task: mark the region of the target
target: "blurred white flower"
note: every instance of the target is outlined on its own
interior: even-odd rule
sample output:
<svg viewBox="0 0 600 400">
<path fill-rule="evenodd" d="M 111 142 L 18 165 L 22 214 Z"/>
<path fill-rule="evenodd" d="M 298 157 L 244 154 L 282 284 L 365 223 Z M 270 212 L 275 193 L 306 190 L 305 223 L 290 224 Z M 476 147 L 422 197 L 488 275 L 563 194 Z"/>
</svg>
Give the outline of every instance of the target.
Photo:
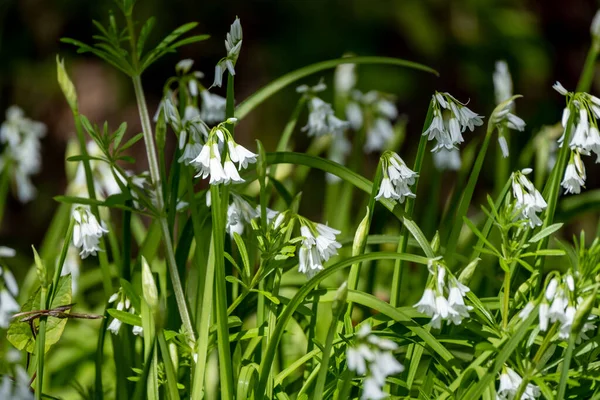
<svg viewBox="0 0 600 400">
<path fill-rule="evenodd" d="M 493 80 L 496 99 L 496 103 L 499 104 L 507 100 L 512 97 L 513 93 L 513 85 L 511 76 L 506 62 L 502 60 L 496 62 L 495 66 L 495 70 L 493 76 Z"/>
<path fill-rule="evenodd" d="M 0 266 L 0 328 L 5 329 L 9 326 L 12 315 L 20 310 L 20 306 L 15 299 L 18 294 L 18 285 L 11 271 Z"/>
<path fill-rule="evenodd" d="M 16 106 L 10 106 L 6 112 L 6 119 L 0 127 L 0 142 L 6 145 L 0 157 L 0 170 L 9 165 L 11 177 L 16 185 L 18 199 L 23 203 L 27 202 L 33 199 L 36 194 L 36 190 L 31 181 L 31 175 L 37 174 L 41 168 L 41 145 L 40 140 L 46 133 L 46 127 L 43 123 L 37 122 L 25 117 L 23 110 Z"/>
<path fill-rule="evenodd" d="M 390 396 L 382 391 L 388 377 L 404 371 L 403 365 L 398 362 L 391 352 L 398 348 L 396 343 L 390 340 L 382 338 L 371 333 L 371 327 L 367 324 L 363 324 L 355 336 L 355 342 L 354 346 L 348 346 L 346 352 L 347 368 L 360 376 L 367 375 L 363 382 L 361 399 L 382 399 Z"/>
<path fill-rule="evenodd" d="M 221 122 L 225 120 L 226 114 L 226 99 L 223 97 L 216 94 L 212 94 L 207 90 L 203 90 L 200 94 L 202 99 L 202 103 L 200 112 L 199 117 L 208 124 L 212 124 Z"/>
<path fill-rule="evenodd" d="M 336 117 L 330 104 L 317 97 L 312 95 L 308 102 L 308 107 L 309 113 L 307 125 L 302 128 L 302 131 L 306 131 L 309 136 L 322 136 L 327 134 L 331 134 L 335 136 L 343 134 L 344 130 L 348 128 L 348 122 L 343 121 Z"/>
<path fill-rule="evenodd" d="M 0 375 L 0 399 L 13 400 L 33 400 L 35 397 L 30 387 L 30 378 L 26 371 L 19 365 L 14 366 L 15 377 L 10 377 L 7 375 Z"/>
</svg>

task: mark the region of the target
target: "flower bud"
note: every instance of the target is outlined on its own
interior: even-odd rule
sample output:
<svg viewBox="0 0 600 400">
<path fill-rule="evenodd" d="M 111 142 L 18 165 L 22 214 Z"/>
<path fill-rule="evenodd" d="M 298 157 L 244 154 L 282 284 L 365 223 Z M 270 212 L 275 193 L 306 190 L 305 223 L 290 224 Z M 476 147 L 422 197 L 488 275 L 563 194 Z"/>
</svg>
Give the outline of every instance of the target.
<svg viewBox="0 0 600 400">
<path fill-rule="evenodd" d="M 595 15 L 592 21 L 590 28 L 590 32 L 593 40 L 599 40 L 600 38 L 600 10 L 598 10 Z"/>
<path fill-rule="evenodd" d="M 64 60 L 60 60 L 58 55 L 56 59 L 57 67 L 57 76 L 59 85 L 73 113 L 77 113 L 78 108 L 77 103 L 77 94 L 75 88 L 66 71 L 64 65 Z"/>
<path fill-rule="evenodd" d="M 458 278 L 459 282 L 465 285 L 468 285 L 476 269 L 478 264 L 481 259 L 480 258 L 476 258 L 467 265 L 460 274 Z"/>
<path fill-rule="evenodd" d="M 42 288 L 47 288 L 49 285 L 46 267 L 44 263 L 39 256 L 39 255 L 34 246 L 32 244 L 32 247 L 34 255 L 34 259 L 36 267 L 36 272 L 40 281 L 40 284 Z"/>
<path fill-rule="evenodd" d="M 583 301 L 577 308 L 572 325 L 571 332 L 573 335 L 577 335 L 581 330 L 583 326 L 587 320 L 591 312 L 596 300 L 596 290 L 590 296 L 586 297 Z"/>
<path fill-rule="evenodd" d="M 144 257 L 142 257 L 142 287 L 143 295 L 144 299 L 152 311 L 153 312 L 157 311 L 158 305 L 158 293 L 156 285 L 149 265 Z"/>
<path fill-rule="evenodd" d="M 437 254 L 439 250 L 440 244 L 440 238 L 439 231 L 436 231 L 435 235 L 432 240 L 431 243 L 431 245 L 433 252 Z"/>
<path fill-rule="evenodd" d="M 347 299 L 348 289 L 346 280 L 337 290 L 334 300 L 332 304 L 332 313 L 335 321 L 342 313 L 345 307 Z"/>
<path fill-rule="evenodd" d="M 366 241 L 368 236 L 369 226 L 369 207 L 367 207 L 366 215 L 365 216 L 360 223 L 355 233 L 352 249 L 352 255 L 356 256 L 361 254 L 365 246 Z"/>
</svg>

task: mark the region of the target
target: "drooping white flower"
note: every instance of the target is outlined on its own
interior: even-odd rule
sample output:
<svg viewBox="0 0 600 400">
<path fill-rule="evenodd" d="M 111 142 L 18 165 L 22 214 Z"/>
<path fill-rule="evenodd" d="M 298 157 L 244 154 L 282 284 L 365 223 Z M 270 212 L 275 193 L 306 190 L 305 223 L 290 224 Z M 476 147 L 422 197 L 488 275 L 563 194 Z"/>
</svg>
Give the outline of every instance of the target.
<svg viewBox="0 0 600 400">
<path fill-rule="evenodd" d="M 229 151 L 229 155 L 232 161 L 238 163 L 238 169 L 247 168 L 249 163 L 255 163 L 258 155 L 248 150 L 244 147 L 236 143 L 232 140 L 229 140 L 227 143 Z"/>
<path fill-rule="evenodd" d="M 336 135 L 333 139 L 328 153 L 328 157 L 330 160 L 342 165 L 344 165 L 346 158 L 350 153 L 352 146 L 351 142 L 343 135 Z M 336 183 L 342 181 L 339 177 L 330 173 L 326 173 L 326 179 L 328 183 Z"/>
<path fill-rule="evenodd" d="M 598 41 L 596 40 L 600 40 L 600 9 L 599 12 L 598 10 L 594 16 L 594 17 L 590 26 L 590 32 L 592 36 L 593 40 Z"/>
<path fill-rule="evenodd" d="M 428 128 L 423 132 L 423 136 L 428 136 L 428 140 L 436 140 L 436 144 L 431 152 L 436 152 L 443 148 L 451 150 L 464 141 L 462 134 L 467 128 L 472 132 L 475 127 L 483 124 L 482 117 L 473 112 L 448 93 L 435 92 L 432 98 L 433 116 L 432 121 Z M 448 121 L 445 122 L 442 114 L 443 110 L 447 110 L 449 115 Z"/>
<path fill-rule="evenodd" d="M 301 220 L 301 234 L 303 238 L 301 246 L 298 253 L 299 257 L 299 272 L 306 274 L 309 279 L 323 269 L 323 262 L 327 261 L 332 256 L 337 254 L 337 250 L 341 248 L 341 244 L 335 239 L 341 232 L 328 226 L 318 223 L 313 223 L 303 218 Z"/>
<path fill-rule="evenodd" d="M 216 94 L 212 94 L 207 90 L 203 90 L 200 94 L 202 101 L 201 109 L 199 115 L 202 120 L 209 124 L 219 123 L 225 120 L 226 115 L 225 111 L 226 105 L 226 99 L 223 97 Z"/>
<path fill-rule="evenodd" d="M 116 302 L 115 309 L 119 311 L 124 311 L 128 312 L 132 314 L 136 314 L 136 311 L 132 305 L 130 300 L 125 294 L 121 287 L 118 291 L 111 295 L 108 301 L 111 304 Z M 114 318 L 106 329 L 112 333 L 117 336 L 123 323 L 118 319 Z M 132 327 L 132 331 L 134 335 L 143 336 L 143 331 L 142 327 L 137 325 Z"/>
<path fill-rule="evenodd" d="M 504 367 L 503 372 L 500 376 L 500 381 L 499 388 L 497 391 L 497 400 L 513 400 L 519 387 L 521 384 L 522 380 L 521 376 L 509 367 Z M 533 400 L 540 396 L 541 392 L 539 388 L 535 384 L 528 383 L 524 392 L 520 400 Z"/>
<path fill-rule="evenodd" d="M 513 195 L 516 201 L 516 208 L 520 210 L 522 218 L 527 220 L 531 228 L 541 225 L 542 222 L 537 213 L 543 211 L 547 206 L 547 204 L 540 193 L 529 180 L 525 175 L 531 172 L 530 168 L 513 173 L 512 178 L 512 187 Z"/>
<path fill-rule="evenodd" d="M 465 304 L 464 298 L 470 289 L 455 278 L 438 259 L 429 259 L 428 269 L 430 273 L 429 283 L 425 289 L 422 298 L 413 306 L 421 313 L 431 318 L 431 326 L 436 329 L 441 327 L 442 322 L 445 320 L 459 326 L 465 318 L 469 318 L 472 307 Z"/>
<path fill-rule="evenodd" d="M 566 168 L 563 180 L 560 185 L 565 189 L 566 194 L 570 193 L 577 194 L 581 193 L 581 188 L 585 186 L 586 174 L 585 167 L 580 157 L 578 151 L 571 159 Z"/>
<path fill-rule="evenodd" d="M 416 197 L 414 193 L 410 190 L 409 186 L 414 184 L 418 174 L 408 168 L 398 154 L 388 151 L 383 154 L 381 158 L 381 165 L 383 172 L 383 176 L 379 191 L 375 199 L 378 200 L 381 198 L 393 199 L 403 203 L 406 197 Z"/>
<path fill-rule="evenodd" d="M 72 215 L 75 221 L 73 229 L 73 245 L 80 250 L 80 255 L 83 260 L 90 255 L 96 255 L 98 251 L 102 251 L 99 246 L 100 239 L 104 234 L 108 232 L 98 221 L 88 207 L 84 206 L 78 206 L 74 208 Z"/>
</svg>

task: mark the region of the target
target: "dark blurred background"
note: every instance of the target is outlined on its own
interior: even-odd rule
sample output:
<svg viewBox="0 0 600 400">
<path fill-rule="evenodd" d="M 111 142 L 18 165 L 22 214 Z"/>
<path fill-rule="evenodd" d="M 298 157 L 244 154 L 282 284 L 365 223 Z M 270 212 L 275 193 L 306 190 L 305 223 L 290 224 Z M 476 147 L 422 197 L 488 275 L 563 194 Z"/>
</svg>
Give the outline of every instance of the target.
<svg viewBox="0 0 600 400">
<path fill-rule="evenodd" d="M 470 109 L 487 117 L 494 106 L 492 75 L 495 62 L 503 58 L 508 62 L 513 78 L 515 92 L 526 96 L 517 102 L 517 112 L 528 124 L 526 132 L 512 135 L 516 143 L 524 143 L 541 125 L 558 122 L 564 102 L 550 87 L 558 79 L 570 90 L 574 90 L 590 42 L 589 25 L 598 5 L 595 1 L 466 0 L 462 1 L 425 0 L 245 0 L 209 1 L 175 0 L 170 1 L 138 0 L 136 19 L 142 22 L 152 15 L 157 16 L 157 24 L 149 40 L 154 43 L 177 26 L 190 21 L 199 21 L 195 34 L 205 33 L 213 36 L 210 40 L 182 48 L 179 53 L 165 56 L 142 76 L 152 114 L 156 108 L 165 80 L 174 74 L 174 63 L 183 58 L 195 59 L 195 67 L 206 74 L 203 84 L 211 86 L 215 62 L 225 55 L 224 37 L 236 15 L 240 17 L 244 32 L 242 52 L 237 64 L 236 97 L 238 102 L 274 78 L 310 63 L 338 57 L 346 53 L 399 57 L 429 65 L 441 72 L 439 79 L 423 73 L 388 67 L 362 66 L 358 68 L 358 87 L 362 90 L 376 89 L 396 95 L 399 111 L 408 117 L 407 152 L 416 145 L 429 100 L 433 90 L 448 91 L 463 101 L 470 100 Z M 0 232 L 0 244 L 25 249 L 41 240 L 56 205 L 51 197 L 63 193 L 66 185 L 64 155 L 67 141 L 75 136 L 71 115 L 56 82 L 55 58 L 57 54 L 66 59 L 67 68 L 77 88 L 81 112 L 97 124 L 107 120 L 112 127 L 127 120 L 130 135 L 141 131 L 131 83 L 122 74 L 93 56 L 77 54 L 72 46 L 59 42 L 60 37 L 69 37 L 90 43 L 95 32 L 91 20 L 106 22 L 110 8 L 118 15 L 118 9 L 113 1 L 37 0 L 0 0 L 0 120 L 4 120 L 4 110 L 12 104 L 21 106 L 28 116 L 48 125 L 48 134 L 43 140 L 43 171 L 33 179 L 40 192 L 35 200 L 23 206 L 11 196 Z M 293 88 L 288 88 L 262 105 L 244 120 L 236 133 L 240 142 L 254 148 L 253 139 L 260 138 L 271 151 L 298 97 Z M 331 71 L 311 77 L 302 83 L 315 84 L 322 75 L 329 84 L 333 75 Z M 592 164 L 588 164 L 588 189 L 597 187 Z M 145 170 L 145 156 L 138 147 L 136 170 Z M 482 186 L 492 186 L 493 170 L 483 176 Z M 591 92 L 598 94 L 598 86 Z"/>
</svg>

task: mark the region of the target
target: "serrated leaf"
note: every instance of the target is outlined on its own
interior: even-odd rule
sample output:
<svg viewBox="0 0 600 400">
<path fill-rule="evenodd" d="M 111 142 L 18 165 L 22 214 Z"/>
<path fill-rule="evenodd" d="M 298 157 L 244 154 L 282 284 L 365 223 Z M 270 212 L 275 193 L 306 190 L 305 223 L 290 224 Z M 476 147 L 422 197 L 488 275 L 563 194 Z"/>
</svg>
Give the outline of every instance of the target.
<svg viewBox="0 0 600 400">
<path fill-rule="evenodd" d="M 142 320 L 140 316 L 127 312 L 115 309 L 108 309 L 107 312 L 113 317 L 126 324 L 133 326 L 142 326 Z"/>
<path fill-rule="evenodd" d="M 17 319 L 13 319 L 9 326 L 7 334 L 7 339 L 13 346 L 19 350 L 24 350 L 30 353 L 34 352 L 36 342 L 33 336 L 29 322 L 21 322 Z M 66 305 L 71 304 L 72 300 L 72 279 L 70 274 L 60 277 L 58 283 L 54 298 L 51 304 L 51 309 Z M 58 342 L 63 332 L 68 318 L 62 318 L 48 317 L 46 326 L 45 347 L 46 353 L 54 343 Z M 40 290 L 38 289 L 27 301 L 21 308 L 21 312 L 25 312 L 39 310 L 40 298 Z M 35 319 L 33 325 L 37 328 L 39 320 Z"/>
</svg>

